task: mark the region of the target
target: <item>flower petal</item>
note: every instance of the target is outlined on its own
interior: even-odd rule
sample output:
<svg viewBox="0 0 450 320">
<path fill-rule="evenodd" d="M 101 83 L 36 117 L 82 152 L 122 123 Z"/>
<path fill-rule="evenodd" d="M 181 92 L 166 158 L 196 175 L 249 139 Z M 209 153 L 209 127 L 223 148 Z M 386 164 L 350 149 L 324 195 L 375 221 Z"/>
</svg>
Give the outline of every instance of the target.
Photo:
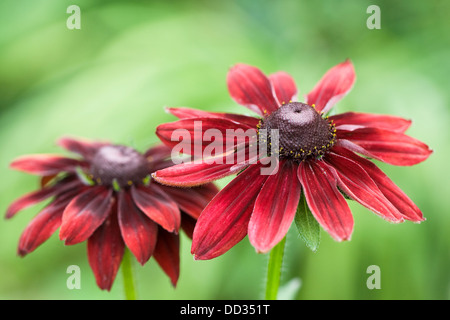
<svg viewBox="0 0 450 320">
<path fill-rule="evenodd" d="M 395 222 L 401 222 L 404 220 L 402 214 L 390 202 L 383 194 L 375 183 L 365 171 L 364 169 L 355 162 L 348 158 L 333 152 L 329 152 L 323 159 L 336 170 L 338 177 L 338 185 L 350 197 L 388 221 Z M 338 152 L 340 148 L 333 149 Z"/>
<path fill-rule="evenodd" d="M 97 186 L 88 189 L 73 199 L 64 210 L 60 232 L 60 239 L 64 241 L 66 245 L 72 245 L 86 240 L 105 220 L 110 213 L 111 212 L 114 201 L 112 194 L 112 190 L 103 186 Z"/>
<path fill-rule="evenodd" d="M 198 186 L 233 174 L 240 171 L 242 168 L 234 163 L 226 163 L 226 158 L 221 164 L 194 161 L 175 165 L 165 169 L 159 170 L 153 173 L 152 177 L 159 183 L 171 186 L 183 186 L 187 187 Z"/>
<path fill-rule="evenodd" d="M 16 158 L 10 165 L 11 168 L 17 170 L 25 172 L 32 174 L 43 176 L 49 176 L 63 172 L 75 172 L 76 168 L 80 166 L 84 166 L 85 162 L 79 160 L 56 155 L 44 154 L 39 154 L 37 155 L 27 155 Z"/>
<path fill-rule="evenodd" d="M 424 219 L 421 211 L 414 203 L 399 187 L 393 183 L 391 179 L 378 168 L 373 162 L 361 157 L 350 151 L 343 148 L 338 148 L 334 147 L 333 151 L 353 161 L 363 168 L 365 171 L 371 178 L 383 194 L 399 211 L 403 215 L 405 219 L 417 222 L 423 221 Z"/>
<path fill-rule="evenodd" d="M 14 216 L 18 212 L 29 207 L 45 200 L 53 196 L 61 194 L 67 191 L 77 187 L 82 186 L 80 182 L 72 176 L 69 176 L 62 180 L 51 186 L 45 187 L 39 190 L 28 193 L 11 203 L 6 212 L 6 218 L 8 219 Z"/>
<path fill-rule="evenodd" d="M 336 187 L 337 182 L 335 176 L 336 174 L 333 169 L 327 166 L 320 161 L 308 161 L 300 163 L 298 171 L 298 177 L 303 187 L 304 193 L 309 207 L 312 213 L 320 225 L 337 241 L 349 240 L 353 230 L 353 218 L 349 207 L 345 199 Z"/>
<path fill-rule="evenodd" d="M 292 101 L 296 101 L 298 92 L 294 79 L 286 72 L 281 71 L 270 75 L 269 79 L 275 92 L 275 95 L 278 100 L 278 105 L 286 104 Z"/>
<path fill-rule="evenodd" d="M 356 77 L 353 65 L 350 60 L 346 60 L 346 61 L 335 66 L 327 71 L 311 92 L 306 95 L 306 103 L 310 105 L 314 104 L 317 111 L 319 112 L 326 113 L 340 100 L 350 91 L 355 81 Z"/>
<path fill-rule="evenodd" d="M 172 148 L 176 146 L 181 152 L 201 157 L 205 148 L 213 143 L 219 147 L 218 154 L 222 154 L 228 150 L 232 150 L 238 145 L 247 143 L 250 141 L 257 141 L 257 132 L 256 127 L 251 127 L 245 124 L 235 122 L 227 119 L 217 118 L 193 118 L 189 119 L 184 119 L 169 123 L 165 123 L 158 126 L 156 130 L 157 135 L 163 143 Z"/>
<path fill-rule="evenodd" d="M 21 257 L 33 251 L 50 237 L 60 226 L 63 211 L 68 202 L 68 201 L 61 203 L 54 202 L 45 208 L 31 221 L 22 234 L 19 241 L 18 249 L 18 253 Z"/>
<path fill-rule="evenodd" d="M 171 152 L 171 148 L 170 148 L 163 144 L 158 144 L 148 149 L 144 154 L 145 157 L 148 158 L 149 162 L 156 161 L 160 161 L 170 157 Z"/>
<path fill-rule="evenodd" d="M 161 185 L 160 188 L 174 201 L 175 201 L 180 209 L 194 218 L 197 219 L 202 211 L 205 207 L 217 193 L 218 191 L 217 187 L 213 183 L 209 183 L 204 185 L 196 187 L 184 188 L 172 187 Z"/>
<path fill-rule="evenodd" d="M 186 214 L 182 214 L 181 223 L 181 227 L 186 235 L 187 235 L 191 240 L 193 236 L 193 232 L 196 224 L 197 219 L 196 219 L 191 216 Z"/>
<path fill-rule="evenodd" d="M 393 165 L 405 166 L 409 166 L 417 164 L 427 159 L 432 152 L 427 145 L 420 141 L 404 134 L 376 128 L 361 128 L 350 131 L 346 130 L 337 130 L 338 145 L 342 146 L 353 151 Z"/>
<path fill-rule="evenodd" d="M 166 111 L 181 119 L 198 118 L 220 118 L 230 120 L 251 127 L 255 127 L 259 124 L 260 120 L 259 118 L 236 114 L 229 113 L 209 112 L 197 109 L 182 107 L 175 108 L 167 107 Z"/>
<path fill-rule="evenodd" d="M 260 252 L 266 253 L 281 240 L 286 234 L 293 221 L 297 208 L 301 192 L 301 186 L 296 174 L 298 166 L 289 161 L 280 161 L 280 167 L 277 174 L 270 175 L 264 184 L 256 200 L 254 208 L 249 224 L 248 232 L 250 243 Z"/>
<path fill-rule="evenodd" d="M 227 76 L 227 83 L 229 92 L 232 98 L 239 104 L 243 105 L 262 116 L 264 116 L 278 109 L 279 106 L 273 93 L 273 89 L 270 81 L 258 68 L 243 64 L 238 64 L 231 68 Z"/>
<path fill-rule="evenodd" d="M 247 233 L 249 220 L 252 213 L 255 201 L 264 183 L 269 176 L 260 174 L 261 165 L 256 164 L 249 167 L 235 178 L 216 195 L 203 211 L 198 220 L 194 231 L 191 251 L 194 255 L 195 259 L 204 260 L 214 258 L 223 254 L 244 238 Z"/>
<path fill-rule="evenodd" d="M 174 201 L 161 190 L 157 184 L 151 184 L 148 186 L 141 186 L 139 185 L 131 187 L 131 195 L 136 205 L 146 216 L 169 232 L 178 232 L 181 222 L 180 211 L 175 201 Z"/>
<path fill-rule="evenodd" d="M 34 217 L 23 232 L 20 238 L 18 248 L 18 253 L 21 257 L 33 251 L 44 242 L 60 227 L 62 219 L 62 215 L 65 208 L 73 198 L 83 190 L 83 188 L 75 188 L 59 196 Z"/>
<path fill-rule="evenodd" d="M 14 216 L 18 212 L 33 205 L 43 201 L 50 197 L 54 195 L 58 192 L 58 189 L 54 187 L 49 187 L 51 188 L 46 188 L 36 191 L 28 193 L 21 197 L 15 200 L 8 208 L 6 212 L 6 218 L 8 219 Z"/>
<path fill-rule="evenodd" d="M 151 172 L 166 168 L 175 165 L 171 158 L 172 148 L 164 144 L 159 144 L 147 150 L 144 155 L 147 159 L 149 163 L 149 168 Z"/>
<path fill-rule="evenodd" d="M 158 229 L 157 225 L 139 210 L 128 191 L 121 190 L 118 194 L 118 220 L 122 237 L 126 245 L 134 255 L 140 264 L 143 265 L 149 260 L 154 250 L 158 235 Z"/>
<path fill-rule="evenodd" d="M 168 232 L 160 229 L 159 231 L 158 238 L 154 252 L 153 256 L 163 270 L 169 277 L 173 286 L 176 286 L 180 271 L 179 242 L 179 236 L 173 233 Z"/>
<path fill-rule="evenodd" d="M 65 149 L 80 155 L 84 158 L 88 160 L 92 159 L 95 154 L 101 146 L 110 145 L 110 143 L 103 141 L 92 141 L 85 139 L 67 137 L 63 137 L 57 141 L 57 144 Z"/>
<path fill-rule="evenodd" d="M 88 260 L 95 276 L 97 285 L 103 290 L 110 290 L 115 278 L 123 257 L 124 249 L 124 243 L 121 236 L 119 226 L 118 224 L 116 211 L 114 210 L 113 214 L 110 214 L 103 224 L 90 236 L 87 242 Z"/>
<path fill-rule="evenodd" d="M 347 112 L 328 117 L 330 118 L 328 119 L 333 121 L 337 129 L 351 130 L 363 127 L 367 127 L 383 129 L 400 133 L 404 133 L 411 125 L 411 121 L 397 116 L 364 113 L 352 112 Z"/>
</svg>

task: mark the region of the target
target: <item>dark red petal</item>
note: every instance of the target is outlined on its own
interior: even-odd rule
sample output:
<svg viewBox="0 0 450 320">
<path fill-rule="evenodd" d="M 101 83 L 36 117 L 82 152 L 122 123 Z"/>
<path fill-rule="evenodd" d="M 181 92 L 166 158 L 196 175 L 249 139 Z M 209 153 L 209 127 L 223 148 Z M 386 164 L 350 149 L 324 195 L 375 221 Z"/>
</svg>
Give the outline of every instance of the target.
<svg viewBox="0 0 450 320">
<path fill-rule="evenodd" d="M 337 130 L 338 144 L 351 150 L 387 163 L 394 165 L 405 166 L 409 166 L 417 164 L 427 159 L 432 152 L 427 145 L 420 141 L 404 134 L 375 128 L 361 128 L 350 131 L 346 130 Z"/>
<path fill-rule="evenodd" d="M 83 188 L 79 187 L 71 190 L 59 196 L 34 217 L 22 234 L 19 241 L 18 250 L 18 255 L 23 256 L 33 251 L 44 242 L 60 227 L 63 211 L 68 204 L 78 193 L 82 192 Z"/>
<path fill-rule="evenodd" d="M 14 216 L 18 212 L 33 205 L 43 201 L 57 193 L 57 188 L 51 187 L 28 193 L 14 201 L 8 208 L 6 212 L 6 218 L 10 218 Z"/>
<path fill-rule="evenodd" d="M 347 112 L 328 117 L 330 118 L 328 119 L 333 121 L 337 129 L 352 130 L 363 127 L 367 127 L 383 129 L 400 133 L 404 133 L 411 125 L 411 121 L 397 116 L 364 113 L 352 112 Z"/>
<path fill-rule="evenodd" d="M 158 126 L 156 130 L 157 135 L 163 143 L 172 148 L 176 146 L 182 153 L 194 155 L 198 157 L 203 156 L 203 152 L 205 148 L 212 144 L 219 146 L 218 154 L 222 154 L 228 150 L 232 150 L 238 145 L 248 143 L 252 138 L 256 142 L 257 132 L 256 127 L 251 127 L 245 124 L 235 122 L 227 119 L 215 118 L 193 118 L 191 119 L 184 119 L 169 123 L 165 123 Z"/>
<path fill-rule="evenodd" d="M 161 190 L 157 184 L 151 184 L 148 186 L 139 185 L 131 187 L 131 194 L 134 201 L 138 208 L 149 218 L 165 229 L 170 232 L 178 232 L 181 222 L 180 211 L 175 201 L 174 201 Z"/>
<path fill-rule="evenodd" d="M 154 147 L 148 149 L 144 154 L 144 155 L 148 160 L 149 161 L 151 166 L 152 166 L 156 163 L 158 163 L 164 161 L 171 156 L 171 148 L 163 144 L 159 144 L 155 146 L 152 146 Z"/>
<path fill-rule="evenodd" d="M 196 223 L 197 220 L 186 214 L 182 214 L 181 223 L 181 227 L 186 235 L 191 239 L 192 239 L 193 235 L 193 233 Z"/>
<path fill-rule="evenodd" d="M 118 195 L 118 219 L 122 237 L 126 245 L 134 255 L 141 265 L 144 265 L 149 259 L 153 253 L 158 236 L 158 229 L 157 225 L 139 210 L 128 191 L 121 190 Z"/>
<path fill-rule="evenodd" d="M 57 141 L 58 145 L 72 152 L 76 153 L 80 155 L 84 158 L 88 160 L 92 159 L 92 158 L 98 150 L 100 148 L 106 145 L 110 145 L 110 143 L 103 141 L 92 141 L 85 139 L 67 137 L 63 137 Z"/>
<path fill-rule="evenodd" d="M 22 234 L 19 241 L 18 250 L 18 255 L 23 256 L 33 251 L 50 237 L 59 227 L 61 223 L 62 213 L 68 201 L 62 203 L 54 202 L 45 208 L 31 221 Z"/>
<path fill-rule="evenodd" d="M 306 95 L 306 103 L 310 105 L 314 104 L 317 111 L 320 112 L 326 113 L 331 110 L 332 107 L 350 91 L 355 81 L 356 77 L 353 65 L 350 60 L 346 60 L 346 61 L 335 66 L 327 71 L 311 92 Z"/>
<path fill-rule="evenodd" d="M 161 185 L 160 188 L 175 201 L 181 210 L 196 219 L 197 219 L 202 211 L 205 207 L 211 200 L 215 196 L 218 190 L 213 183 L 209 183 L 204 185 L 196 187 L 185 188 L 173 187 L 165 186 Z"/>
<path fill-rule="evenodd" d="M 281 71 L 270 75 L 269 79 L 275 92 L 275 95 L 278 100 L 278 104 L 280 105 L 289 103 L 291 101 L 297 101 L 296 97 L 298 92 L 295 82 L 291 76 L 285 72 Z"/>
<path fill-rule="evenodd" d="M 260 252 L 266 253 L 281 240 L 286 234 L 293 221 L 297 208 L 301 192 L 301 186 L 297 176 L 297 166 L 290 161 L 280 161 L 279 173 L 269 176 L 261 190 L 256 200 L 254 208 L 249 224 L 248 233 L 251 244 Z"/>
<path fill-rule="evenodd" d="M 165 169 L 172 166 L 176 164 L 171 158 L 170 158 L 163 160 L 154 162 L 150 164 L 149 168 L 149 172 L 154 172 L 160 170 Z"/>
<path fill-rule="evenodd" d="M 392 222 L 401 222 L 404 220 L 402 214 L 390 202 L 383 194 L 375 183 L 365 171 L 364 169 L 355 162 L 350 159 L 340 155 L 330 152 L 324 158 L 336 171 L 338 175 L 338 185 L 347 195 L 372 211 L 376 213 L 385 219 Z"/>
<path fill-rule="evenodd" d="M 87 242 L 88 260 L 95 276 L 97 285 L 103 290 L 110 290 L 111 288 L 121 263 L 124 251 L 124 245 L 117 220 L 117 215 L 115 210 L 105 221 L 89 238 Z"/>
<path fill-rule="evenodd" d="M 28 155 L 19 157 L 14 160 L 10 165 L 11 168 L 17 170 L 26 172 L 32 174 L 43 176 L 49 176 L 63 172 L 75 172 L 76 168 L 80 166 L 84 166 L 85 162 L 79 160 L 56 155 L 41 154 L 39 155 Z"/>
<path fill-rule="evenodd" d="M 374 163 L 357 155 L 350 151 L 343 148 L 334 147 L 332 151 L 352 160 L 362 167 L 365 171 L 377 185 L 379 189 L 390 202 L 398 209 L 401 214 L 403 214 L 405 219 L 417 222 L 423 221 L 424 219 L 421 211 L 407 195 L 396 185 L 390 180 L 388 176 L 381 171 Z"/>
<path fill-rule="evenodd" d="M 240 171 L 243 168 L 233 163 L 229 164 L 224 157 L 221 164 L 200 162 L 196 161 L 184 163 L 172 166 L 168 168 L 156 171 L 151 175 L 155 180 L 162 184 L 174 186 L 180 186 L 189 187 L 201 185 L 230 175 Z"/>
<path fill-rule="evenodd" d="M 77 187 L 81 186 L 81 184 L 78 180 L 74 180 L 73 177 L 67 177 L 54 185 L 43 188 L 37 191 L 31 192 L 19 198 L 12 203 L 8 208 L 6 212 L 6 218 L 11 218 L 18 212 L 29 207 L 45 200 L 53 196 L 60 194 Z"/>
<path fill-rule="evenodd" d="M 227 83 L 229 92 L 232 98 L 238 103 L 246 107 L 262 116 L 264 116 L 278 109 L 279 106 L 273 93 L 273 89 L 270 81 L 258 68 L 243 64 L 238 64 L 231 68 L 227 76 Z"/>
<path fill-rule="evenodd" d="M 198 118 L 220 118 L 229 120 L 246 125 L 250 127 L 256 127 L 259 123 L 261 119 L 253 117 L 237 114 L 227 113 L 211 112 L 195 109 L 183 107 L 177 108 L 166 108 L 166 110 L 175 116 L 181 119 Z"/>
<path fill-rule="evenodd" d="M 154 252 L 154 257 L 160 266 L 163 270 L 169 277 L 173 286 L 176 286 L 180 271 L 179 244 L 179 236 L 160 229 L 159 232 L 158 238 Z"/>
<path fill-rule="evenodd" d="M 333 169 L 327 166 L 321 161 L 309 161 L 299 163 L 298 177 L 303 187 L 304 193 L 309 207 L 312 213 L 320 225 L 337 241 L 349 240 L 353 230 L 353 218 L 349 207 L 345 199 L 337 188 L 336 174 Z"/>
<path fill-rule="evenodd" d="M 66 245 L 72 245 L 86 240 L 105 220 L 110 213 L 114 202 L 114 199 L 112 195 L 112 190 L 103 186 L 96 186 L 89 189 L 79 195 L 70 202 L 64 211 L 62 221 L 60 232 L 60 239 L 64 241 Z"/>
<path fill-rule="evenodd" d="M 261 165 L 256 164 L 249 167 L 235 178 L 216 195 L 203 211 L 198 220 L 193 234 L 192 251 L 196 259 L 200 259 L 205 260 L 214 258 L 223 254 L 244 238 L 247 233 L 249 220 L 252 213 L 255 201 L 264 183 L 267 179 L 269 175 L 261 175 Z"/>
</svg>

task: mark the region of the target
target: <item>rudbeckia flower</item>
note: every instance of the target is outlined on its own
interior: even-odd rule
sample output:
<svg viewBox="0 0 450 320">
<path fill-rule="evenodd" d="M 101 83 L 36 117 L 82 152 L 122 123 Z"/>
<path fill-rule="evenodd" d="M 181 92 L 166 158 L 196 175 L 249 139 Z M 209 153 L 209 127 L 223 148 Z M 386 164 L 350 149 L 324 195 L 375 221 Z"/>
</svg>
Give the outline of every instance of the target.
<svg viewBox="0 0 450 320">
<path fill-rule="evenodd" d="M 337 241 L 350 240 L 355 223 L 346 198 L 351 198 L 388 221 L 397 223 L 406 220 L 417 222 L 424 220 L 422 213 L 406 194 L 385 175 L 370 159 L 375 159 L 392 165 L 407 166 L 414 165 L 427 159 L 431 152 L 427 145 L 405 134 L 412 121 L 396 116 L 351 112 L 327 116 L 332 107 L 349 92 L 355 81 L 354 67 L 349 59 L 330 69 L 300 103 L 297 99 L 297 87 L 292 77 L 283 71 L 266 76 L 259 68 L 243 64 L 237 64 L 230 69 L 227 78 L 229 93 L 235 101 L 256 113 L 255 117 L 226 113 L 216 113 L 186 108 L 168 108 L 169 112 L 181 119 L 175 122 L 159 125 L 156 133 L 166 145 L 173 147 L 179 143 L 172 135 L 178 128 L 191 132 L 190 142 L 205 148 L 208 143 L 196 141 L 203 135 L 194 132 L 195 123 L 201 123 L 202 134 L 211 128 L 225 135 L 226 129 L 254 130 L 258 135 L 264 128 L 268 134 L 268 141 L 273 140 L 270 131 L 278 134 L 278 148 L 275 152 L 278 160 L 278 170 L 270 174 L 261 174 L 262 161 L 216 162 L 196 160 L 156 171 L 152 176 L 160 183 L 179 186 L 198 185 L 237 173 L 236 177 L 217 194 L 200 215 L 193 234 L 192 251 L 196 259 L 210 259 L 223 254 L 246 236 L 258 252 L 267 252 L 283 239 L 294 219 L 301 194 L 305 197 L 307 205 L 317 222 Z M 224 139 L 224 146 L 231 141 Z M 237 141 L 236 146 L 245 142 Z M 224 148 L 225 153 L 231 148 Z"/>
<path fill-rule="evenodd" d="M 57 155 L 28 155 L 17 158 L 10 164 L 11 168 L 42 177 L 40 189 L 26 194 L 12 203 L 7 210 L 6 217 L 11 218 L 19 211 L 38 203 L 51 198 L 50 202 L 37 214 L 21 235 L 18 247 L 18 255 L 23 256 L 33 251 L 44 242 L 60 227 L 59 235 L 66 245 L 72 245 L 87 241 L 88 260 L 96 279 L 97 285 L 102 289 L 110 290 L 121 262 L 126 245 L 142 266 L 153 256 L 175 287 L 179 274 L 179 229 L 181 228 L 192 238 L 193 226 L 201 211 L 218 190 L 212 183 L 195 188 L 173 188 L 160 185 L 152 180 L 150 176 L 151 172 L 171 165 L 169 149 L 163 145 L 150 148 L 143 154 L 130 147 L 102 142 L 75 139 L 66 137 L 59 140 L 57 144 L 79 155 L 79 157 L 68 157 Z"/>
</svg>

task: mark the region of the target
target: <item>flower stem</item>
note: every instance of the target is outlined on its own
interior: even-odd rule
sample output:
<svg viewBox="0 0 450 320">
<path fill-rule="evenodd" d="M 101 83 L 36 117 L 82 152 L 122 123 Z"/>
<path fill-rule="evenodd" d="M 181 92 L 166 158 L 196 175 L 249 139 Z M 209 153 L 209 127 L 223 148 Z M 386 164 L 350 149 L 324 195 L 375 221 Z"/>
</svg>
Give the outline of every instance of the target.
<svg viewBox="0 0 450 320">
<path fill-rule="evenodd" d="M 137 298 L 136 290 L 134 280 L 133 272 L 132 257 L 128 249 L 126 248 L 125 248 L 121 267 L 122 271 L 124 288 L 125 298 L 127 300 L 136 300 Z"/>
<path fill-rule="evenodd" d="M 266 291 L 265 300 L 276 300 L 277 298 L 278 290 L 280 285 L 281 271 L 282 264 L 286 239 L 285 236 L 270 252 L 267 275 Z"/>
</svg>

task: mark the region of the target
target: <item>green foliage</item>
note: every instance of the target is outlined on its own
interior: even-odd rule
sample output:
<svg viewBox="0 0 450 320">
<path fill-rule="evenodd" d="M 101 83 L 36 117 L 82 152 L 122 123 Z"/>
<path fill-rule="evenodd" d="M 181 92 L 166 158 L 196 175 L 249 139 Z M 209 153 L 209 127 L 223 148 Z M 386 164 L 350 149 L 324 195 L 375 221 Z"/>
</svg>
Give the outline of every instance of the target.
<svg viewBox="0 0 450 320">
<path fill-rule="evenodd" d="M 302 193 L 297 210 L 295 217 L 295 223 L 300 236 L 305 242 L 306 246 L 314 252 L 318 250 L 320 242 L 321 232 L 320 226 L 317 221 L 312 214 L 306 202 L 306 197 L 305 199 L 304 193 Z"/>
</svg>

